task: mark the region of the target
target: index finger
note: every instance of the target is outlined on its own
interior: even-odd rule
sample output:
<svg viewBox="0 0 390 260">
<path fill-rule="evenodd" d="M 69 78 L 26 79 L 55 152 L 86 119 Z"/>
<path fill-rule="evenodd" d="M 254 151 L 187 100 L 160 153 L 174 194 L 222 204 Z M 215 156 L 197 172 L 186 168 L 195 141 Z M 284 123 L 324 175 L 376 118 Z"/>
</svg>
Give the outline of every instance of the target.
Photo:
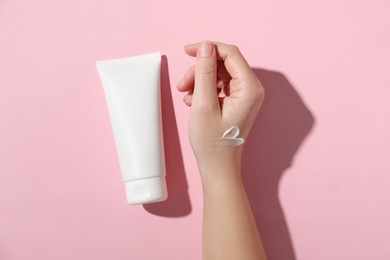
<svg viewBox="0 0 390 260">
<path fill-rule="evenodd" d="M 242 79 L 242 78 L 246 79 L 255 77 L 256 78 L 252 70 L 247 62 L 241 53 L 238 47 L 234 45 L 230 45 L 218 42 L 212 42 L 216 47 L 217 54 L 217 58 L 224 61 L 225 68 L 233 79 Z M 191 56 L 196 57 L 197 49 L 199 48 L 201 43 L 197 43 L 185 46 L 185 52 Z"/>
</svg>

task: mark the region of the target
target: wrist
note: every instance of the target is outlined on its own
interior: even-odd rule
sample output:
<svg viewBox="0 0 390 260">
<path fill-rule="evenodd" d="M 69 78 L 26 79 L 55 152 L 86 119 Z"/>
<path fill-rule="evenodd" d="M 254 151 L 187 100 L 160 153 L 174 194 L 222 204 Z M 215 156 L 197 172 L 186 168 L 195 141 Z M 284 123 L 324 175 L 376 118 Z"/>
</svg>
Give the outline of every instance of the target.
<svg viewBox="0 0 390 260">
<path fill-rule="evenodd" d="M 216 199 L 214 198 L 222 198 L 227 199 L 231 197 L 231 196 L 235 197 L 239 193 L 245 192 L 245 189 L 243 183 L 239 164 L 232 164 L 218 167 L 208 167 L 200 171 L 204 199 L 210 203 Z"/>
<path fill-rule="evenodd" d="M 223 159 L 217 158 L 208 158 L 204 160 L 197 159 L 197 162 L 202 182 L 219 182 L 225 179 L 229 179 L 233 178 L 234 179 L 238 177 L 241 178 L 241 156 L 239 155 L 229 157 L 224 157 Z"/>
</svg>

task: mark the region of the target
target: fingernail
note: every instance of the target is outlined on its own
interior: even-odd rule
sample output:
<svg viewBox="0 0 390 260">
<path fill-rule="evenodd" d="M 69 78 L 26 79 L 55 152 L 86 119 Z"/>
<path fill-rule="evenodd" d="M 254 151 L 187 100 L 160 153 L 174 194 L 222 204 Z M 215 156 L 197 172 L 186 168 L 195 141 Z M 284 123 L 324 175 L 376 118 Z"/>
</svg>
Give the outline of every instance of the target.
<svg viewBox="0 0 390 260">
<path fill-rule="evenodd" d="M 209 42 L 205 41 L 204 41 L 199 49 L 199 57 L 210 57 L 212 55 L 213 49 L 213 44 Z"/>
</svg>

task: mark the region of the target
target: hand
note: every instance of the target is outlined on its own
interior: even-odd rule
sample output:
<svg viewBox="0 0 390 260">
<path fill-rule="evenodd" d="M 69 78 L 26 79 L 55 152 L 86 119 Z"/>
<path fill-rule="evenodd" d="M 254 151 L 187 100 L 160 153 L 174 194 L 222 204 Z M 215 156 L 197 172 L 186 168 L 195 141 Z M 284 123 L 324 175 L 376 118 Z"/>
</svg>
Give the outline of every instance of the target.
<svg viewBox="0 0 390 260">
<path fill-rule="evenodd" d="M 264 88 L 236 46 L 215 42 L 204 41 L 186 46 L 185 51 L 188 55 L 196 57 L 195 65 L 189 68 L 177 87 L 180 92 L 188 92 L 183 101 L 191 108 L 189 127 L 190 142 L 202 174 L 202 168 L 218 167 L 231 164 L 235 165 L 239 164 L 243 146 L 233 146 L 225 145 L 219 141 L 225 131 L 232 126 L 238 126 L 240 130 L 240 137 L 246 139 L 253 124 L 264 98 Z"/>
</svg>

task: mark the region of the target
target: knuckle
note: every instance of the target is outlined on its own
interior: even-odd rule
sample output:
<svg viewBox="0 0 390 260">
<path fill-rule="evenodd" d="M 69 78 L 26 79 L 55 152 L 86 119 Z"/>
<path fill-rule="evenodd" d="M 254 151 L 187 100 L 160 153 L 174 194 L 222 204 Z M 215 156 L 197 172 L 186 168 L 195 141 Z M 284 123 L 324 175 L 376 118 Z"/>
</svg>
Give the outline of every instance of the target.
<svg viewBox="0 0 390 260">
<path fill-rule="evenodd" d="M 201 99 L 203 100 L 195 100 L 198 101 L 193 103 L 193 107 L 195 107 L 197 111 L 205 115 L 207 115 L 216 110 L 218 109 L 214 103 L 215 102 L 211 102 L 207 100 Z"/>
<path fill-rule="evenodd" d="M 250 99 L 254 102 L 262 102 L 264 100 L 265 96 L 265 90 L 261 83 L 257 79 L 257 81 L 252 90 L 251 89 L 251 94 L 249 95 Z"/>
<path fill-rule="evenodd" d="M 215 64 L 213 64 L 203 63 L 203 65 L 202 63 L 200 67 L 199 65 L 198 71 L 202 74 L 211 74 L 216 72 L 216 68 Z"/>
<path fill-rule="evenodd" d="M 239 50 L 238 46 L 234 44 L 231 45 L 232 50 L 237 50 L 235 51 Z"/>
<path fill-rule="evenodd" d="M 258 85 L 256 87 L 255 95 L 257 99 L 262 100 L 265 98 L 265 90 L 261 83 L 258 80 Z"/>
<path fill-rule="evenodd" d="M 240 53 L 240 50 L 238 46 L 233 44 L 234 45 L 230 45 L 230 49 L 232 53 Z"/>
</svg>

